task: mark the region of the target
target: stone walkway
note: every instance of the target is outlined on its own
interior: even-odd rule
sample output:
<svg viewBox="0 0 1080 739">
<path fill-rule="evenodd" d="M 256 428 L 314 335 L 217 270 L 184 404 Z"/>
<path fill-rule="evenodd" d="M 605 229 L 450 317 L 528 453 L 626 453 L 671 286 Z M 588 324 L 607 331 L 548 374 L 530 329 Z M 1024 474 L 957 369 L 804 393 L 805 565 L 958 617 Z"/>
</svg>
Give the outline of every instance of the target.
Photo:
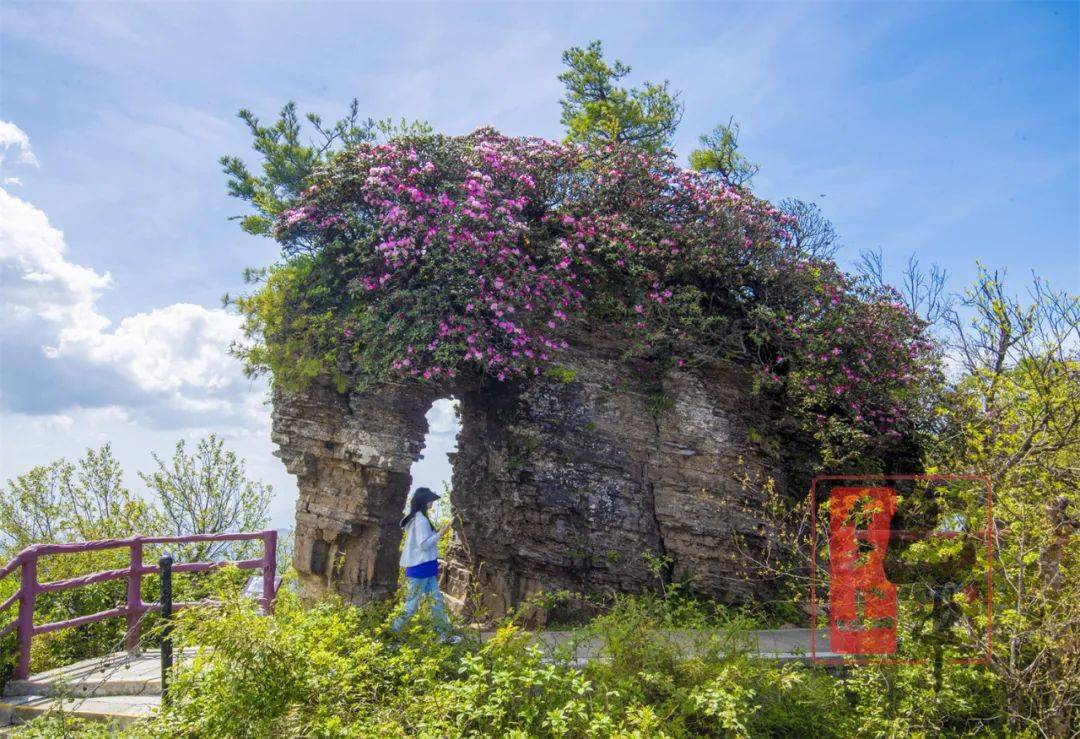
<svg viewBox="0 0 1080 739">
<path fill-rule="evenodd" d="M 104 720 L 124 725 L 149 716 L 160 704 L 160 653 L 154 649 L 137 656 L 120 653 L 86 660 L 30 676 L 27 680 L 12 680 L 5 686 L 4 697 L 0 699 L 0 726 L 23 723 L 53 711 L 61 711 L 74 717 Z M 178 654 L 178 661 L 187 658 L 186 654 Z"/>
<path fill-rule="evenodd" d="M 746 631 L 732 636 L 719 631 L 683 630 L 669 630 L 662 633 L 676 649 L 686 655 L 705 649 L 711 645 L 723 651 L 747 650 L 761 657 L 787 661 L 808 659 L 811 653 L 811 629 L 791 628 L 787 629 Z M 603 641 L 601 637 L 583 638 L 578 632 L 551 630 L 538 632 L 533 635 L 548 655 L 572 650 L 571 663 L 579 666 L 589 660 L 599 658 L 602 654 Z M 829 658 L 842 656 L 830 652 L 828 629 L 817 631 L 814 647 L 818 657 Z M 481 632 L 481 640 L 486 641 L 492 637 L 494 632 Z"/>
<path fill-rule="evenodd" d="M 137 656 L 120 653 L 88 660 L 34 675 L 28 679 L 8 682 L 0 702 L 0 726 L 22 723 L 54 711 L 62 711 L 72 716 L 110 721 L 122 726 L 150 715 L 160 704 L 160 653 L 149 651 Z M 748 632 L 732 637 L 713 631 L 675 630 L 663 632 L 675 648 L 688 655 L 711 646 L 723 651 L 745 649 L 763 658 L 786 660 L 807 660 L 810 653 L 810 629 L 783 629 Z M 580 667 L 590 660 L 602 658 L 602 641 L 599 637 L 585 638 L 573 631 L 543 631 L 534 633 L 534 638 L 549 657 L 558 655 L 568 659 L 572 666 Z M 816 646 L 818 657 L 837 657 L 828 650 L 828 631 L 818 631 Z M 479 633 L 482 641 L 488 641 L 495 633 L 487 631 Z M 176 656 L 178 662 L 190 657 L 194 650 Z"/>
</svg>

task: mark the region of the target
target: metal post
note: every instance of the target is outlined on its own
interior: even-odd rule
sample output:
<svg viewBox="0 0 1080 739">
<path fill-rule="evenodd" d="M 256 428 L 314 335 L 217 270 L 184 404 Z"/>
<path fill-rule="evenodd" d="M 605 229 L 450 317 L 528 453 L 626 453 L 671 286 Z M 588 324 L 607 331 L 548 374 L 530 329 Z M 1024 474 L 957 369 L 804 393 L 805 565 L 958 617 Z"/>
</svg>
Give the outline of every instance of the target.
<svg viewBox="0 0 1080 739">
<path fill-rule="evenodd" d="M 30 677 L 30 662 L 33 632 L 33 619 L 37 589 L 37 548 L 32 546 L 27 553 L 21 567 L 21 574 L 19 608 L 17 624 L 17 630 L 20 654 L 14 674 L 14 679 L 24 680 Z"/>
<path fill-rule="evenodd" d="M 263 580 L 263 612 L 268 615 L 273 612 L 273 603 L 275 596 L 277 530 L 270 530 L 265 532 L 264 537 Z"/>
<path fill-rule="evenodd" d="M 161 683 L 162 701 L 167 703 L 167 686 L 168 674 L 173 664 L 173 647 L 171 635 L 172 627 L 172 571 L 173 559 L 171 555 L 165 553 L 159 560 L 161 584 L 160 597 L 160 613 L 163 623 L 161 645 Z"/>
<path fill-rule="evenodd" d="M 142 542 L 137 536 L 130 546 L 130 566 L 128 580 L 126 611 L 126 624 L 127 628 L 125 642 L 126 651 L 133 654 L 139 651 L 140 637 L 140 625 L 143 609 L 141 590 L 141 583 L 143 562 L 142 558 L 143 552 Z"/>
</svg>

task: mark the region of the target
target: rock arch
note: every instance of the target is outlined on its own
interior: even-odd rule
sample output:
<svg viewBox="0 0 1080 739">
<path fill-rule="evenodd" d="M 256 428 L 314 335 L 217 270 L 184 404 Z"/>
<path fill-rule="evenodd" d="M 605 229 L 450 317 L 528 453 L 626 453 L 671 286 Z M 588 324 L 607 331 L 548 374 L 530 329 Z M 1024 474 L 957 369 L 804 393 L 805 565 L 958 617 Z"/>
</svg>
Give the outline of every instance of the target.
<svg viewBox="0 0 1080 739">
<path fill-rule="evenodd" d="M 752 392 L 749 372 L 730 364 L 670 372 L 658 380 L 636 380 L 635 368 L 622 361 L 620 348 L 601 335 L 578 335 L 561 357 L 559 369 L 524 383 L 463 381 L 450 388 L 400 384 L 366 392 L 341 394 L 318 383 L 301 392 L 274 391 L 273 440 L 299 487 L 294 560 L 305 594 L 316 596 L 331 588 L 357 603 L 391 596 L 397 584 L 398 520 L 408 492 L 410 465 L 419 455 L 427 428 L 425 414 L 435 399 L 453 393 L 461 402 L 462 426 L 453 463 L 452 505 L 459 514 L 448 556 L 443 586 L 452 607 L 460 611 L 479 601 L 488 615 L 499 616 L 537 591 L 561 588 L 595 592 L 639 592 L 659 584 L 646 566 L 644 555 L 667 555 L 673 562 L 672 576 L 691 575 L 694 589 L 727 602 L 743 602 L 773 593 L 773 583 L 744 578 L 748 556 L 766 549 L 777 525 L 764 514 L 760 487 L 744 485 L 739 478 L 774 479 L 780 487 L 800 491 L 807 477 L 799 460 L 809 447 L 795 439 L 780 443 L 785 427 L 783 412 Z"/>
</svg>

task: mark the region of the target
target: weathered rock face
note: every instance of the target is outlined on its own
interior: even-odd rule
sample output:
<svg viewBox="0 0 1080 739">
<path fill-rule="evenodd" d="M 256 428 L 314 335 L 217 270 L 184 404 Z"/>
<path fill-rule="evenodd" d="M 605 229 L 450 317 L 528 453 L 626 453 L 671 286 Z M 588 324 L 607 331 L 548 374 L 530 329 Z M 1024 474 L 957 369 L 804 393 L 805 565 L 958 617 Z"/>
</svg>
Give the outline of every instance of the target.
<svg viewBox="0 0 1080 739">
<path fill-rule="evenodd" d="M 435 398 L 428 397 L 421 388 L 389 388 L 379 394 L 343 396 L 327 386 L 315 385 L 301 393 L 274 392 L 272 437 L 289 472 L 296 475 L 299 488 L 293 558 L 305 592 L 314 596 L 323 593 L 332 582 L 334 590 L 359 603 L 394 594 L 398 577 L 399 518 L 410 487 L 410 466 L 420 453 L 427 427 L 424 415 Z"/>
<path fill-rule="evenodd" d="M 667 576 L 689 576 L 697 591 L 733 603 L 762 597 L 771 592 L 771 584 L 755 580 L 751 560 L 758 558 L 775 530 L 762 509 L 761 481 L 771 477 L 782 488 L 806 489 L 797 464 L 760 440 L 775 439 L 779 415 L 750 392 L 750 376 L 734 367 L 671 372 L 656 385 L 624 378 L 634 373 L 619 357 L 618 347 L 584 336 L 560 357 L 563 370 L 525 384 L 462 385 L 440 389 L 408 387 L 346 397 L 324 387 L 274 398 L 274 439 L 287 466 L 299 482 L 295 563 L 307 592 L 315 596 L 330 586 L 358 602 L 391 594 L 397 581 L 398 522 L 409 488 L 409 465 L 418 457 L 426 427 L 424 416 L 434 399 L 454 393 L 461 401 L 462 427 L 454 460 L 452 505 L 458 515 L 443 584 L 452 606 L 498 617 L 537 591 L 637 592 L 660 585 L 646 559 L 664 555 L 674 564 Z"/>
</svg>

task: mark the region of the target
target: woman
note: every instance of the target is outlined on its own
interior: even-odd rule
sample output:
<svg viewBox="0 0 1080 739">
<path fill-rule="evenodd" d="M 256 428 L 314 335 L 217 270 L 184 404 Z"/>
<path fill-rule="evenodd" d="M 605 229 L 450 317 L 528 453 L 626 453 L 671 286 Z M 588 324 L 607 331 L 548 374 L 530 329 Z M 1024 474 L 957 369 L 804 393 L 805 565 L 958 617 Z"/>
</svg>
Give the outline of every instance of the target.
<svg viewBox="0 0 1080 739">
<path fill-rule="evenodd" d="M 451 627 L 438 584 L 438 572 L 437 547 L 439 539 L 449 527 L 450 522 L 435 531 L 428 516 L 428 510 L 439 496 L 427 487 L 419 487 L 414 491 L 409 514 L 402 519 L 400 524 L 407 534 L 400 561 L 405 570 L 408 585 L 404 612 L 393 621 L 391 628 L 398 632 L 416 611 L 425 594 L 432 598 L 432 614 L 444 641 L 455 643 L 460 642 L 460 636 L 450 635 Z"/>
</svg>

